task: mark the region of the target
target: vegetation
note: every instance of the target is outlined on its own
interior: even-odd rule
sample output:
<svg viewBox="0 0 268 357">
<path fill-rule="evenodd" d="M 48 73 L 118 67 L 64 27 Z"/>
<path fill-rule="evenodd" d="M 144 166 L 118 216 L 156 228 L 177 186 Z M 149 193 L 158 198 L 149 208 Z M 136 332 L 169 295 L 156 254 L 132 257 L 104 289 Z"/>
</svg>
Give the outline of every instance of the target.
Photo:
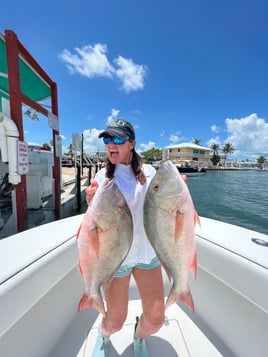
<svg viewBox="0 0 268 357">
<path fill-rule="evenodd" d="M 263 156 L 259 156 L 257 159 L 257 161 L 259 165 L 259 166 L 262 170 L 263 166 L 263 163 L 267 162 L 266 161 L 265 157 Z"/>
<path fill-rule="evenodd" d="M 162 150 L 154 148 L 153 148 L 151 149 L 150 149 L 141 153 L 141 157 L 142 157 L 144 162 L 146 163 L 150 163 L 154 161 L 157 161 L 162 160 Z"/>
<path fill-rule="evenodd" d="M 201 140 L 196 138 L 191 142 L 197 145 L 200 145 L 201 144 Z"/>
<path fill-rule="evenodd" d="M 213 155 L 211 159 L 213 165 L 216 167 L 220 160 L 220 154 L 219 156 L 218 152 L 220 148 L 218 144 L 214 143 L 215 144 L 211 144 L 210 149 L 213 150 Z"/>
<path fill-rule="evenodd" d="M 74 154 L 73 145 L 71 144 L 67 147 L 68 151 L 69 152 L 63 154 L 66 156 L 70 156 L 69 157 L 73 158 Z"/>
<path fill-rule="evenodd" d="M 222 150 L 222 152 L 225 156 L 224 165 L 225 165 L 227 158 L 228 155 L 233 153 L 235 150 L 235 149 L 232 144 L 228 143 L 226 143 L 221 150 Z"/>
<path fill-rule="evenodd" d="M 46 150 L 51 151 L 51 147 L 48 143 L 44 143 L 42 147 Z"/>
</svg>

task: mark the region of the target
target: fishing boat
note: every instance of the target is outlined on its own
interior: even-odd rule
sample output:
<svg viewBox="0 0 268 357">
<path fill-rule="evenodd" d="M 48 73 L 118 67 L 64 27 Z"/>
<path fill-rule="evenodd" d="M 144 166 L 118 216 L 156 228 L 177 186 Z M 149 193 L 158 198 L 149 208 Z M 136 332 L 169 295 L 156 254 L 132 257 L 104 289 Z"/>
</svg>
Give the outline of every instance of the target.
<svg viewBox="0 0 268 357">
<path fill-rule="evenodd" d="M 198 162 L 193 160 L 182 160 L 175 164 L 175 165 L 181 174 L 191 175 L 200 174 L 206 173 L 206 168 L 204 167 L 200 167 L 198 166 Z"/>
<path fill-rule="evenodd" d="M 189 281 L 195 305 L 195 314 L 179 303 L 167 308 L 165 322 L 159 332 L 149 338 L 147 342 L 150 356 L 210 357 L 223 356 L 267 356 L 268 306 L 268 236 L 260 233 L 211 219 L 201 217 L 201 228 L 196 227 L 196 236 L 198 268 L 196 281 L 190 274 Z M 77 313 L 77 306 L 85 287 L 78 269 L 78 252 L 75 237 L 83 215 L 78 215 L 33 228 L 0 240 L 0 355 L 11 357 L 79 357 L 90 356 L 98 331 L 101 316 L 92 308 Z M 133 356 L 133 335 L 135 319 L 141 312 L 141 305 L 135 283 L 131 280 L 129 309 L 124 328 L 112 336 L 109 356 Z M 166 295 L 171 285 L 163 271 Z"/>
</svg>

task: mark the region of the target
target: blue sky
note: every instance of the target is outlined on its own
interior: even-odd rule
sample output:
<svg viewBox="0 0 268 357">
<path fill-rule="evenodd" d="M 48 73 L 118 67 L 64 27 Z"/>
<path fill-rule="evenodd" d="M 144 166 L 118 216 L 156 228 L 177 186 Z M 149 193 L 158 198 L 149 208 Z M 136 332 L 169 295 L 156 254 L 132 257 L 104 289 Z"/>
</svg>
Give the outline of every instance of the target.
<svg viewBox="0 0 268 357">
<path fill-rule="evenodd" d="M 84 148 L 89 154 L 105 148 L 97 135 L 104 129 L 109 119 L 118 117 L 130 120 L 136 128 L 137 149 L 143 151 L 153 147 L 161 148 L 178 143 L 189 142 L 196 138 L 201 140 L 201 146 L 210 146 L 212 142 L 222 146 L 227 142 L 232 144 L 236 150 L 232 158 L 253 159 L 261 155 L 268 157 L 268 4 L 267 0 L 138 0 L 132 1 L 120 0 L 34 1 L 30 0 L 10 1 L 1 6 L 0 31 L 3 35 L 5 29 L 13 30 L 23 44 L 58 86 L 59 118 L 64 153 L 72 141 L 72 133 L 84 134 Z M 45 119 L 41 115 L 39 123 L 24 118 L 25 138 L 28 142 L 42 144 L 51 140 L 51 132 Z"/>
</svg>

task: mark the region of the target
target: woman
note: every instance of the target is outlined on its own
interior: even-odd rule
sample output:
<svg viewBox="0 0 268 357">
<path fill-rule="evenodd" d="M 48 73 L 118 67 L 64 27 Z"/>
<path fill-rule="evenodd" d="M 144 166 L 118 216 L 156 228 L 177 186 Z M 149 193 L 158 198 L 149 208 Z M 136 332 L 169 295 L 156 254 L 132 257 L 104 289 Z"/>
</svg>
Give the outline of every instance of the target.
<svg viewBox="0 0 268 357">
<path fill-rule="evenodd" d="M 96 191 L 99 184 L 107 178 L 113 178 L 126 200 L 132 213 L 133 225 L 133 243 L 125 260 L 117 272 L 105 294 L 107 310 L 106 316 L 102 320 L 101 327 L 92 357 L 107 356 L 111 335 L 122 328 L 127 315 L 129 283 L 132 274 L 136 282 L 142 303 L 143 312 L 135 327 L 134 336 L 134 356 L 139 357 L 147 357 L 148 353 L 145 341 L 150 335 L 157 332 L 163 324 L 164 318 L 164 291 L 160 264 L 153 249 L 146 236 L 143 224 L 143 207 L 145 194 L 149 184 L 155 173 L 155 169 L 150 165 L 143 165 L 141 157 L 135 152 L 135 132 L 133 126 L 127 121 L 119 119 L 110 123 L 106 130 L 100 133 L 99 138 L 103 138 L 107 153 L 106 167 L 98 172 L 86 191 L 88 204 Z"/>
</svg>

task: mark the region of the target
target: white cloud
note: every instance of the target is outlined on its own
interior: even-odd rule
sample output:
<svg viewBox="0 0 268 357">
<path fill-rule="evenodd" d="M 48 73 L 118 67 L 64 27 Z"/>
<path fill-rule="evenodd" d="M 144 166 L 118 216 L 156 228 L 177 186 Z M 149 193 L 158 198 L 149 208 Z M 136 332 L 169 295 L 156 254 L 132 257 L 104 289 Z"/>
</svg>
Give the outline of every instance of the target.
<svg viewBox="0 0 268 357">
<path fill-rule="evenodd" d="M 218 135 L 217 137 L 209 139 L 206 143 L 207 147 L 209 147 L 213 144 L 216 144 L 220 146 L 220 147 L 222 146 L 220 137 Z"/>
<path fill-rule="evenodd" d="M 109 125 L 111 121 L 115 120 L 117 117 L 118 119 L 118 117 L 120 110 L 112 108 L 114 109 L 111 110 L 111 114 L 110 114 L 107 119 L 107 123 L 105 124 Z"/>
<path fill-rule="evenodd" d="M 210 129 L 211 129 L 212 132 L 217 133 L 219 132 L 220 128 L 219 126 L 218 128 L 218 126 L 214 124 L 215 125 L 212 125 Z"/>
<path fill-rule="evenodd" d="M 240 155 L 255 157 L 262 155 L 268 158 L 268 124 L 265 119 L 259 118 L 257 114 L 254 113 L 246 117 L 238 119 L 233 119 L 227 118 L 225 121 L 227 129 L 228 136 L 224 142 L 226 143 L 230 143 L 234 146 L 235 150 L 235 154 Z"/>
<path fill-rule="evenodd" d="M 144 88 L 144 78 L 146 74 L 147 70 L 147 67 L 143 65 L 139 65 L 135 64 L 131 59 L 122 58 L 124 57 L 120 56 L 118 58 L 113 61 L 118 65 L 119 69 L 117 69 L 115 73 L 117 77 L 121 80 L 123 89 L 127 92 L 139 90 Z"/>
<path fill-rule="evenodd" d="M 105 77 L 112 77 L 114 70 L 113 66 L 111 66 L 108 60 L 106 55 L 107 49 L 106 45 L 101 44 L 97 44 L 93 46 L 89 45 L 85 46 L 81 49 L 77 47 L 75 49 L 76 54 L 73 54 L 65 48 L 59 56 L 65 63 L 71 74 L 78 73 L 83 76 L 90 78 L 98 76 Z"/>
<path fill-rule="evenodd" d="M 176 134 L 171 134 L 169 138 L 169 139 L 172 144 L 176 144 L 181 140 L 179 135 L 181 134 L 179 133 L 174 133 Z"/>
<path fill-rule="evenodd" d="M 99 130 L 95 128 L 92 129 L 84 130 L 83 134 L 84 142 L 84 151 L 89 154 L 93 154 L 99 150 L 100 151 L 105 151 L 105 148 L 103 143 L 102 140 L 99 139 L 98 136 L 102 130 Z"/>
<path fill-rule="evenodd" d="M 149 142 L 146 144 L 140 144 L 140 148 L 139 148 L 138 152 L 141 152 L 149 150 L 155 147 L 156 147 L 156 143 L 154 142 Z"/>
<path fill-rule="evenodd" d="M 92 45 L 87 45 L 81 48 L 75 47 L 75 53 L 71 53 L 69 50 L 65 49 L 59 54 L 59 58 L 65 63 L 70 73 L 73 74 L 77 73 L 88 78 L 101 77 L 106 77 L 112 79 L 118 78 L 120 82 L 120 88 L 127 92 L 140 90 L 144 88 L 144 81 L 147 71 L 147 66 L 135 64 L 132 59 L 127 59 L 121 56 L 119 56 L 113 60 L 115 66 L 112 65 L 107 56 L 108 50 L 106 44 L 99 44 Z"/>
</svg>

